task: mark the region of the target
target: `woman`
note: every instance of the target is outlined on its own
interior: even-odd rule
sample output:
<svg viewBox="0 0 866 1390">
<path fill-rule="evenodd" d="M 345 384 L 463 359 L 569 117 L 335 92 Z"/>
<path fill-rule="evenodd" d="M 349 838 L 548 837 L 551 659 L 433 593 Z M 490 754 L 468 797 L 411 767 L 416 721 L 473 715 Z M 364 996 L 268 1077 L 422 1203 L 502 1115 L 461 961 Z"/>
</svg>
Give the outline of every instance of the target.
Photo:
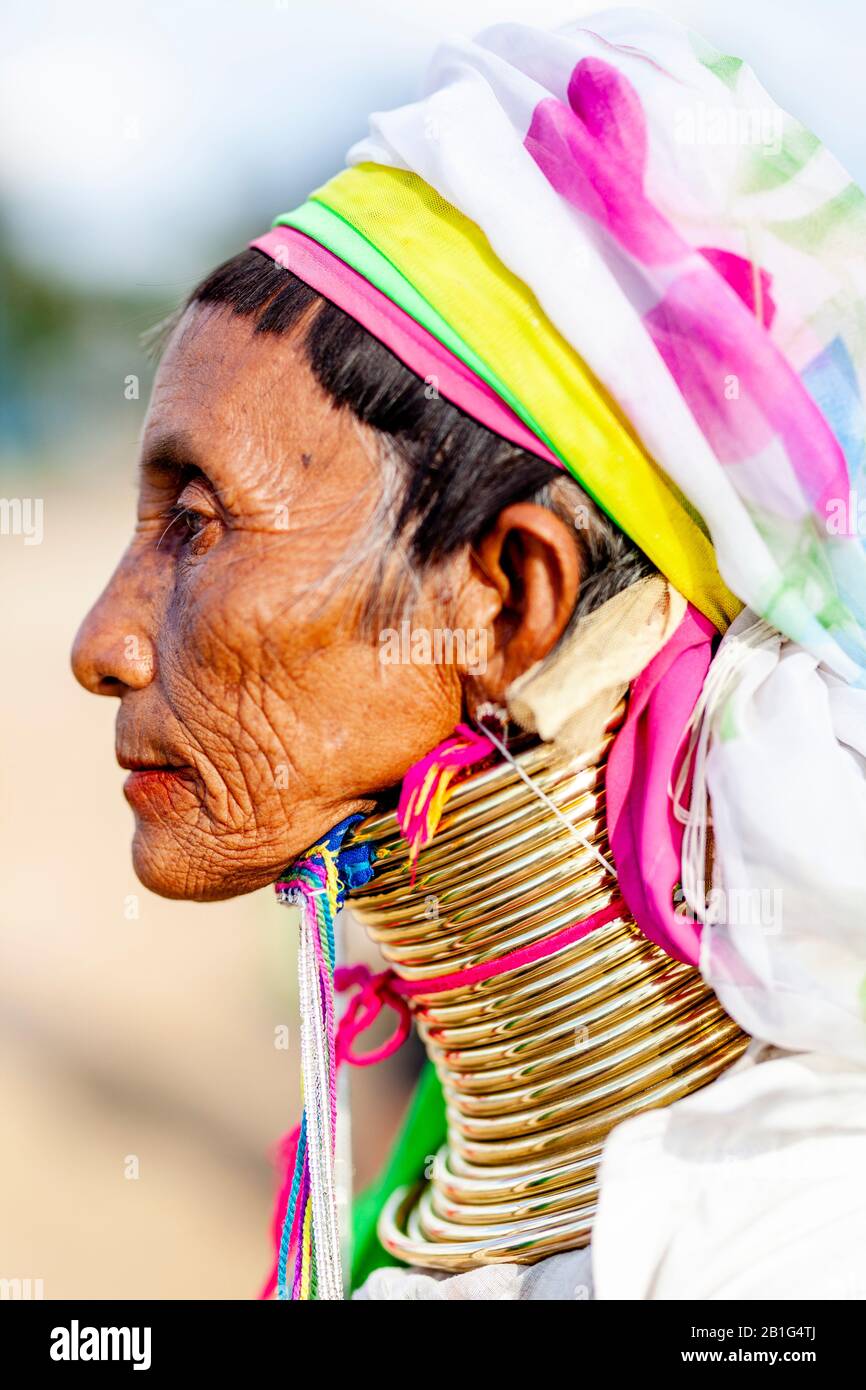
<svg viewBox="0 0 866 1390">
<path fill-rule="evenodd" d="M 627 10 L 548 33 L 512 24 L 437 50 L 422 102 L 376 118 L 340 174 L 197 288 L 170 333 L 144 432 L 138 529 L 122 563 L 77 636 L 74 670 L 87 689 L 120 697 L 116 744 L 136 822 L 133 857 L 141 881 L 164 895 L 210 901 L 270 884 L 301 909 L 300 967 L 306 1108 L 277 1205 L 275 1285 L 281 1297 L 343 1296 L 337 1213 L 336 1071 L 343 1061 L 367 1061 L 355 1038 L 385 1004 L 396 1012 L 395 1046 L 414 1018 L 433 1062 L 384 1181 L 358 1210 L 354 1283 L 364 1297 L 864 1296 L 866 1211 L 859 1175 L 866 1155 L 866 735 L 863 554 L 855 504 L 863 458 L 863 196 L 812 135 L 779 110 L 742 64 L 660 17 Z M 335 970 L 334 918 L 347 896 L 392 966 L 380 976 Z M 334 987 L 356 991 L 338 1030 Z"/>
</svg>

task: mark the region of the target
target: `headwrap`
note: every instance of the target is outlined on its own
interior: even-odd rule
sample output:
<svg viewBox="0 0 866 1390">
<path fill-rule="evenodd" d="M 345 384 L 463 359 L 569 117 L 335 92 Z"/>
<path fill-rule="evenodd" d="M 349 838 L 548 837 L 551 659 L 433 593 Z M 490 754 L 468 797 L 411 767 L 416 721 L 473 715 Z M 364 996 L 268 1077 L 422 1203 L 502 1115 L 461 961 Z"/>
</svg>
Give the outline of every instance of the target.
<svg viewBox="0 0 866 1390">
<path fill-rule="evenodd" d="M 348 153 L 348 166 L 254 243 L 355 317 L 444 396 L 500 434 L 567 469 L 689 602 L 687 637 L 657 656 L 632 690 L 633 796 L 666 798 L 666 863 L 674 843 L 689 910 L 674 932 L 659 915 L 628 899 L 639 925 L 674 954 L 697 960 L 728 1010 L 744 1028 L 783 1047 L 830 1050 L 866 1061 L 866 576 L 857 494 L 864 475 L 863 375 L 866 368 L 866 205 L 863 195 L 819 141 L 774 103 L 747 67 L 662 16 L 629 9 L 604 13 L 551 32 L 509 23 L 438 47 L 421 101 L 371 118 L 370 133 Z M 704 883 L 708 799 L 713 812 L 713 903 Z M 686 710 L 670 693 L 685 660 L 695 685 Z M 660 739 L 671 775 L 650 764 Z M 644 815 L 634 834 L 641 845 L 654 818 Z M 672 760 L 686 745 L 687 776 Z"/>
</svg>

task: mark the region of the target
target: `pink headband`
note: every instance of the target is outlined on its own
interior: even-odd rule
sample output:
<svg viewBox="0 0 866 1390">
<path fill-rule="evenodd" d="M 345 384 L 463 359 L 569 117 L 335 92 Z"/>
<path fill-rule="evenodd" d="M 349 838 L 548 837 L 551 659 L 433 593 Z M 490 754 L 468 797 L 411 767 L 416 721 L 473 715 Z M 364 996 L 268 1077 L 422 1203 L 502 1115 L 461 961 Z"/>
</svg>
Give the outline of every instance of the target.
<svg viewBox="0 0 866 1390">
<path fill-rule="evenodd" d="M 440 394 L 470 417 L 521 448 L 561 468 L 559 460 L 484 381 L 429 332 L 355 270 L 316 241 L 293 228 L 280 225 L 249 244 L 297 276 L 359 323 L 422 380 L 433 379 Z"/>
</svg>

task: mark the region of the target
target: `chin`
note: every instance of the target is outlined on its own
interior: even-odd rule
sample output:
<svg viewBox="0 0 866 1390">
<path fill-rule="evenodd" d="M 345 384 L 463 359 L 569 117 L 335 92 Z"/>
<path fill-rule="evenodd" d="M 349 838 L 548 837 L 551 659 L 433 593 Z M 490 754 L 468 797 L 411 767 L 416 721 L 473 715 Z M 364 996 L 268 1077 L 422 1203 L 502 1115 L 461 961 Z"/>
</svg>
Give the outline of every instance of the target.
<svg viewBox="0 0 866 1390">
<path fill-rule="evenodd" d="M 230 899 L 255 891 L 275 881 L 283 865 L 239 866 L 202 851 L 198 853 L 188 845 L 181 846 L 167 834 L 150 827 L 137 827 L 132 844 L 133 868 L 140 883 L 151 892 L 168 899 L 195 902 L 212 902 Z"/>
</svg>

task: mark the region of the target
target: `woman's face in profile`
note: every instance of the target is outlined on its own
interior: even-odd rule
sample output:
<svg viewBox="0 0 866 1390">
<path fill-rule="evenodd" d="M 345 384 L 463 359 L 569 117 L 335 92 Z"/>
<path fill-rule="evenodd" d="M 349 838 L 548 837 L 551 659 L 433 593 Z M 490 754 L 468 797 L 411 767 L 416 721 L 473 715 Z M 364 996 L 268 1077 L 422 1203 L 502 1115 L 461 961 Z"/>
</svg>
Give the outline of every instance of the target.
<svg viewBox="0 0 866 1390">
<path fill-rule="evenodd" d="M 334 582 L 336 563 L 363 543 L 374 517 L 382 483 L 373 437 L 346 411 L 337 410 L 316 382 L 294 338 L 252 333 L 248 322 L 222 311 L 193 307 L 175 330 L 157 377 L 142 441 L 138 514 L 134 535 L 108 586 L 81 626 L 72 655 L 75 674 L 86 689 L 119 698 L 115 753 L 129 773 L 124 790 L 135 816 L 134 865 L 144 885 L 165 896 L 206 900 L 236 895 L 270 883 L 284 866 L 345 815 L 372 807 L 372 795 L 399 780 L 408 765 L 450 732 L 461 713 L 461 678 L 454 667 L 382 664 L 378 642 L 356 634 L 365 585 L 363 569 L 347 585 Z"/>
</svg>

